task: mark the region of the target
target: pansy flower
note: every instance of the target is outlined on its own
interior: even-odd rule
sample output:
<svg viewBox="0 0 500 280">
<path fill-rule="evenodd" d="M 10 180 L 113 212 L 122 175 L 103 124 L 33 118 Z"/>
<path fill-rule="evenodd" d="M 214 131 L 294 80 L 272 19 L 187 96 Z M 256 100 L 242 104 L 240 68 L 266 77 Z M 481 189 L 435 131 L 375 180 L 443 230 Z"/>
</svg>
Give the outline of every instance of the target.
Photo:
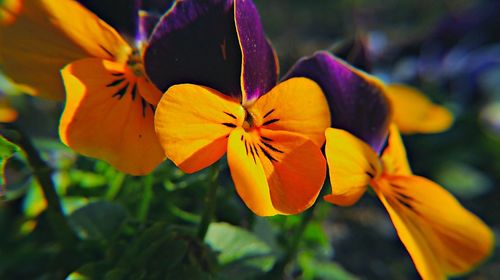
<svg viewBox="0 0 500 280">
<path fill-rule="evenodd" d="M 455 198 L 437 184 L 422 177 L 412 175 L 396 125 L 391 126 L 388 140 L 386 140 L 387 126 L 390 119 L 389 104 L 385 97 L 386 87 L 375 78 L 350 66 L 326 52 L 320 52 L 312 57 L 300 60 L 286 77 L 305 76 L 317 81 L 327 96 L 332 114 L 332 128 L 326 129 L 326 143 L 325 152 L 328 164 L 332 189 L 332 193 L 323 198 L 336 205 L 347 206 L 354 204 L 364 193 L 370 184 L 389 213 L 400 238 L 410 254 L 418 271 L 424 279 L 443 279 L 447 276 L 465 273 L 474 267 L 490 254 L 493 246 L 493 235 L 490 229 L 479 219 L 461 206 Z"/>
<path fill-rule="evenodd" d="M 278 65 L 272 48 L 265 38 L 256 8 L 250 0 L 229 1 L 179 1 L 170 12 L 171 16 L 177 13 L 185 15 L 185 19 L 173 22 L 166 18 L 157 26 L 146 53 L 146 68 L 152 80 L 162 89 L 168 89 L 158 104 L 155 116 L 156 131 L 167 157 L 184 171 L 191 174 L 214 163 L 226 153 L 229 167 L 238 194 L 249 208 L 258 215 L 293 214 L 301 212 L 313 204 L 323 184 L 326 173 L 326 163 L 320 149 L 324 142 L 324 131 L 330 124 L 329 109 L 320 87 L 308 78 L 295 78 L 276 85 Z M 164 33 L 173 33 L 189 24 L 193 35 L 199 38 L 203 47 L 180 41 L 174 46 L 170 40 L 176 36 L 160 36 Z M 186 74 L 183 70 L 197 64 L 199 68 L 192 83 L 177 84 Z M 191 55 L 183 55 L 178 49 L 192 49 Z M 163 71 L 165 66 L 173 64 L 179 66 Z M 194 18 L 199 20 L 199 25 L 190 25 Z M 210 54 L 210 61 L 199 61 Z"/>
<path fill-rule="evenodd" d="M 105 160 L 121 171 L 136 175 L 148 173 L 164 159 L 163 153 L 156 136 L 153 124 L 154 109 L 162 93 L 151 83 L 145 74 L 142 61 L 142 50 L 135 45 L 135 36 L 126 37 L 132 39 L 131 44 L 114 29 L 76 1 L 66 0 L 51 1 L 35 0 L 26 2 L 15 23 L 0 30 L 2 42 L 0 48 L 6 72 L 16 81 L 33 86 L 39 95 L 51 98 L 61 98 L 63 91 L 63 84 L 66 94 L 65 108 L 60 121 L 59 131 L 62 142 L 81 154 Z"/>
<path fill-rule="evenodd" d="M 326 147 L 325 151 L 330 171 L 332 194 L 324 198 L 331 203 L 344 206 L 354 204 L 370 185 L 387 210 L 401 240 L 408 251 L 422 279 L 445 279 L 449 276 L 460 275 L 471 270 L 492 253 L 494 242 L 493 233 L 484 222 L 467 210 L 448 192 L 437 184 L 423 177 L 412 175 L 406 156 L 405 150 L 396 127 L 392 125 L 387 146 L 380 157 L 370 146 L 346 131 L 337 129 L 328 129 L 326 133 Z"/>
</svg>

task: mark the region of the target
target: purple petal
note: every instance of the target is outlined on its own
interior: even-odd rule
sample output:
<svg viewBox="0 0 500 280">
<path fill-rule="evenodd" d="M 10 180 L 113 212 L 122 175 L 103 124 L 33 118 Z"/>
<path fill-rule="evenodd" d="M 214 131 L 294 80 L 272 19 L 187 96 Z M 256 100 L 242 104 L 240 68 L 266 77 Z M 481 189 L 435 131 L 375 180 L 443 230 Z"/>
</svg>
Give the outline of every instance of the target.
<svg viewBox="0 0 500 280">
<path fill-rule="evenodd" d="M 379 152 L 384 144 L 387 136 L 390 117 L 390 109 L 387 101 L 381 88 L 358 72 L 346 63 L 326 52 L 317 52 L 314 56 L 307 58 L 303 58 L 296 63 L 290 72 L 286 75 L 285 80 L 294 77 L 307 77 L 317 82 L 324 92 L 330 106 L 332 127 L 343 129 L 349 132 L 368 143 L 373 149 Z"/>
<path fill-rule="evenodd" d="M 136 38 L 140 41 L 148 41 L 156 25 L 160 20 L 161 19 L 161 15 L 151 12 L 149 12 L 141 10 L 139 13 L 139 17 L 138 38 Z"/>
<path fill-rule="evenodd" d="M 176 2 L 172 9 L 165 14 L 154 30 L 144 56 L 145 69 L 150 79 L 157 85 L 160 90 L 165 91 L 172 85 L 182 83 L 192 83 L 210 87 L 235 98 L 241 99 L 240 75 L 241 71 L 241 53 L 234 21 L 233 1 L 229 0 L 185 0 Z"/>
<path fill-rule="evenodd" d="M 243 63 L 242 68 L 242 83 L 245 99 L 243 102 L 251 102 L 269 91 L 276 85 L 278 72 L 278 65 L 272 48 L 265 36 L 258 12 L 255 6 L 251 0 L 235 0 L 235 21 L 242 52 Z"/>
</svg>

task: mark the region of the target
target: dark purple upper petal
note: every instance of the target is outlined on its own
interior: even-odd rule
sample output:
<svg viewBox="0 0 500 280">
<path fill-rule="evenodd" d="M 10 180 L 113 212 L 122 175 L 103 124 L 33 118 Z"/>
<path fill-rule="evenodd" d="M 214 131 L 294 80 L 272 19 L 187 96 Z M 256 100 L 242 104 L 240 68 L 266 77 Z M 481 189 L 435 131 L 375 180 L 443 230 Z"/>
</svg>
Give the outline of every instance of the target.
<svg viewBox="0 0 500 280">
<path fill-rule="evenodd" d="M 366 74 L 362 74 L 344 62 L 327 52 L 318 52 L 311 57 L 305 58 L 298 61 L 286 76 L 284 80 L 294 77 L 306 77 L 311 79 L 318 83 L 324 92 L 330 106 L 332 127 L 346 130 L 366 142 L 375 150 L 379 153 L 384 143 L 387 136 L 390 119 L 390 108 L 380 85 L 366 78 Z"/>
<path fill-rule="evenodd" d="M 265 36 L 258 12 L 255 6 L 251 0 L 235 0 L 235 21 L 243 56 L 242 73 L 242 84 L 246 99 L 244 102 L 250 102 L 256 99 L 260 96 L 266 93 L 276 85 L 278 72 L 277 74 L 278 65 L 271 46 Z"/>
<path fill-rule="evenodd" d="M 153 12 L 141 11 L 140 10 L 139 16 L 138 39 L 141 41 L 148 41 L 156 25 L 160 20 L 161 19 L 161 15 Z"/>
<path fill-rule="evenodd" d="M 210 87 L 230 96 L 241 99 L 240 75 L 241 71 L 241 53 L 234 21 L 233 1 L 229 0 L 185 0 L 176 2 L 172 8 L 162 18 L 154 30 L 144 56 L 144 61 L 146 72 L 150 78 L 160 90 L 165 91 L 172 85 L 182 83 L 191 83 Z"/>
</svg>

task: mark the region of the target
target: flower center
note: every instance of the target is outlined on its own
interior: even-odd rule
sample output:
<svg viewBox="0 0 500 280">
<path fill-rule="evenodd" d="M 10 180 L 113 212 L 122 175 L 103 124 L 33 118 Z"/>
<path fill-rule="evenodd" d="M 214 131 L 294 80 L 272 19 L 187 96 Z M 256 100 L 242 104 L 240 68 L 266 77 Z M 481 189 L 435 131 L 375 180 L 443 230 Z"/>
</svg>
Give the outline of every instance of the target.
<svg viewBox="0 0 500 280">
<path fill-rule="evenodd" d="M 136 77 L 143 77 L 145 73 L 141 55 L 139 51 L 135 48 L 132 53 L 129 57 L 127 61 L 127 66 L 129 67 Z"/>
</svg>

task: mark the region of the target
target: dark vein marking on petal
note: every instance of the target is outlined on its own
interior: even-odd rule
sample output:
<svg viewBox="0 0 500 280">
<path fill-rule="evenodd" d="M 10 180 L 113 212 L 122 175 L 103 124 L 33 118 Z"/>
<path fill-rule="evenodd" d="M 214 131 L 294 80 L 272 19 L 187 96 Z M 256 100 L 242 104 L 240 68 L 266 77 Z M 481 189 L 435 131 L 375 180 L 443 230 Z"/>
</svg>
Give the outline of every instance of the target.
<svg viewBox="0 0 500 280">
<path fill-rule="evenodd" d="M 106 87 L 113 87 L 118 85 L 124 81 L 125 81 L 125 78 L 121 78 L 123 79 L 119 79 L 112 82 L 106 85 Z"/>
<path fill-rule="evenodd" d="M 273 151 L 280 153 L 282 153 L 283 155 L 284 152 L 274 147 L 270 144 L 265 142 L 262 142 L 264 145 Z"/>
<path fill-rule="evenodd" d="M 222 123 L 222 125 L 232 128 L 236 128 L 236 125 L 232 123 Z"/>
<path fill-rule="evenodd" d="M 114 53 L 112 53 L 102 45 L 100 44 L 98 44 L 100 48 L 104 51 L 111 57 L 114 59 L 116 57 L 112 54 Z"/>
<path fill-rule="evenodd" d="M 255 165 L 256 163 L 256 159 L 255 148 L 253 144 L 250 144 L 250 151 L 252 155 L 254 162 Z"/>
<path fill-rule="evenodd" d="M 228 112 L 224 112 L 225 114 L 234 119 L 238 119 L 237 118 L 234 114 Z"/>
<path fill-rule="evenodd" d="M 244 136 L 242 134 L 240 140 L 241 141 L 243 141 Z"/>
<path fill-rule="evenodd" d="M 123 73 L 118 72 L 116 73 L 111 73 L 111 75 L 116 77 L 120 77 L 124 75 Z"/>
<path fill-rule="evenodd" d="M 273 119 L 269 120 L 263 123 L 263 126 L 265 126 L 276 122 L 280 120 L 278 119 Z"/>
<path fill-rule="evenodd" d="M 244 141 L 246 152 L 247 157 L 249 155 L 248 144 L 246 140 L 244 140 Z"/>
<path fill-rule="evenodd" d="M 279 160 L 277 160 L 272 156 L 271 155 L 271 154 L 266 151 L 265 148 L 260 145 L 259 146 L 259 147 L 266 157 L 271 161 L 279 162 L 277 161 Z"/>
<path fill-rule="evenodd" d="M 263 141 L 267 141 L 272 142 L 273 140 L 272 139 L 267 137 L 261 136 L 261 138 Z"/>
<path fill-rule="evenodd" d="M 267 117 L 275 111 L 275 109 L 271 109 L 270 111 L 266 113 L 263 117 L 263 119 Z"/>
<path fill-rule="evenodd" d="M 129 83 L 127 83 L 124 87 L 117 91 L 116 93 L 111 96 L 113 97 L 117 97 L 121 100 L 126 93 L 128 89 L 129 85 Z"/>
<path fill-rule="evenodd" d="M 374 178 L 374 174 L 368 171 L 367 171 L 364 173 L 370 177 L 370 179 L 372 179 Z"/>
<path fill-rule="evenodd" d="M 137 83 L 134 83 L 134 85 L 131 92 L 132 100 L 135 100 L 137 92 Z"/>
<path fill-rule="evenodd" d="M 147 103 L 145 99 L 141 97 L 142 113 L 142 114 L 145 119 L 146 115 L 146 111 L 148 103 Z"/>
<path fill-rule="evenodd" d="M 149 104 L 149 106 L 153 113 L 155 113 L 155 106 L 151 104 Z"/>
</svg>

